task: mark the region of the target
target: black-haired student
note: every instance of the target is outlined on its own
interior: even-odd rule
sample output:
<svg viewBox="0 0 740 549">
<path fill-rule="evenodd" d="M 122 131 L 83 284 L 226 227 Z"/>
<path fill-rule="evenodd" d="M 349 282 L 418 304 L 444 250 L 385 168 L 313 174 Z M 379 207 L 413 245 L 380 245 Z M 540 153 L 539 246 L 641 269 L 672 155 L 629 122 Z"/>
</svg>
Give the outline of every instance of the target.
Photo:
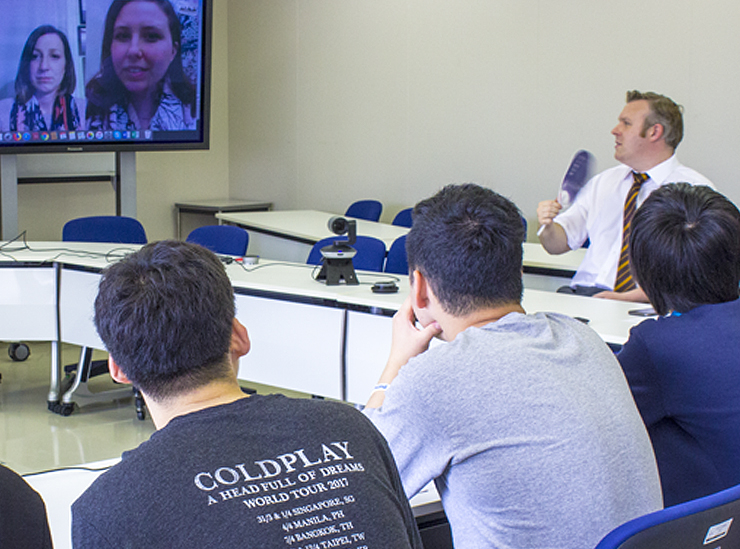
<svg viewBox="0 0 740 549">
<path fill-rule="evenodd" d="M 124 454 L 120 463 L 99 477 L 72 506 L 72 533 L 75 548 L 138 547 L 156 548 L 317 547 L 421 549 L 421 541 L 388 446 L 369 420 L 351 406 L 335 402 L 244 394 L 237 381 L 238 358 L 249 351 L 250 342 L 245 328 L 236 320 L 233 288 L 222 264 L 212 252 L 194 244 L 170 241 L 150 244 L 104 271 L 95 305 L 95 325 L 110 354 L 110 371 L 116 381 L 131 381 L 142 391 L 157 431 L 137 449 Z"/>
<path fill-rule="evenodd" d="M 740 212 L 729 200 L 709 187 L 678 183 L 662 187 L 652 193 L 635 215 L 632 228 L 631 247 L 633 273 L 660 317 L 646 320 L 631 330 L 630 337 L 618 356 L 653 443 L 660 473 L 665 504 L 672 505 L 716 492 L 740 483 L 740 301 L 737 296 L 740 279 Z"/>
<path fill-rule="evenodd" d="M 449 186 L 414 207 L 414 222 L 406 242 L 411 281 L 409 297 L 394 318 L 390 357 L 365 411 L 388 440 L 409 497 L 434 479 L 450 524 L 455 547 L 477 549 L 507 547 L 589 549 L 618 524 L 662 507 L 657 468 L 648 436 L 615 356 L 591 328 L 567 316 L 553 313 L 526 314 L 522 306 L 522 244 L 524 232 L 519 210 L 511 201 L 489 189 L 470 184 Z M 434 335 L 445 342 L 426 350 Z"/>
</svg>

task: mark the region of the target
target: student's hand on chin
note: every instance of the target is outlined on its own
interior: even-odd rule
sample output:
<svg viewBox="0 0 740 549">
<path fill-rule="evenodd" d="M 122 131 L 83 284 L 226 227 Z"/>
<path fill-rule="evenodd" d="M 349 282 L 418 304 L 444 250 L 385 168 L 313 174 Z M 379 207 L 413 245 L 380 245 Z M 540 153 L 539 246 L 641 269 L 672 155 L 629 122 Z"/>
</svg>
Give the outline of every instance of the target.
<svg viewBox="0 0 740 549">
<path fill-rule="evenodd" d="M 417 327 L 415 315 L 411 303 L 411 299 L 407 298 L 401 307 L 393 317 L 393 335 L 390 362 L 396 363 L 399 367 L 407 362 L 411 358 L 427 350 L 431 339 L 441 332 L 441 328 L 437 322 L 433 321 L 426 326 L 421 328 Z"/>
</svg>

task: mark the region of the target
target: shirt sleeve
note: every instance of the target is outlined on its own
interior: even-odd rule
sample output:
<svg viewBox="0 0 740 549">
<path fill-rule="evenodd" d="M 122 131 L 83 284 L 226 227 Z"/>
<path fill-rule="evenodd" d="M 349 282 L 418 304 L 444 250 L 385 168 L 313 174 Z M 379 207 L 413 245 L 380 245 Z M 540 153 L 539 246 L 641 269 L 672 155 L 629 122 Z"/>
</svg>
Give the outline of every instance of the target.
<svg viewBox="0 0 740 549">
<path fill-rule="evenodd" d="M 385 400 L 381 408 L 375 409 L 366 408 L 365 413 L 387 440 L 400 474 L 407 497 L 411 498 L 430 482 L 443 474 L 453 457 L 449 442 L 451 437 L 445 437 L 446 427 L 441 421 L 435 420 L 443 415 L 435 412 L 435 403 L 432 396 L 436 391 L 419 382 L 418 376 L 408 375 L 403 371 L 412 369 L 413 358 L 401 371 L 386 392 Z"/>
<path fill-rule="evenodd" d="M 554 222 L 560 225 L 564 230 L 566 234 L 569 248 L 573 250 L 581 247 L 588 237 L 587 221 L 588 222 L 590 195 L 592 194 L 595 183 L 592 178 L 578 194 L 572 205 L 567 209 L 556 216 Z"/>
<path fill-rule="evenodd" d="M 663 398 L 659 376 L 650 357 L 650 353 L 642 335 L 643 331 L 639 325 L 631 329 L 629 339 L 617 356 L 626 377 L 636 403 L 645 424 L 649 427 L 659 422 L 667 416 Z M 653 320 L 647 320 L 643 323 L 656 322 Z"/>
</svg>

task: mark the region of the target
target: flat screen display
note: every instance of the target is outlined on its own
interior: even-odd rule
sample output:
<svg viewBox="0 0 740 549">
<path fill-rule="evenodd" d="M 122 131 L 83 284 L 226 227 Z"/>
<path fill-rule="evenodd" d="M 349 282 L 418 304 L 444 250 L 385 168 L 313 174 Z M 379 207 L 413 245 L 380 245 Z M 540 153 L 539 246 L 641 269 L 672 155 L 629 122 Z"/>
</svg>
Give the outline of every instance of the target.
<svg viewBox="0 0 740 549">
<path fill-rule="evenodd" d="M 209 129 L 211 0 L 0 0 L 0 134 L 0 154 L 191 149 L 208 148 Z"/>
</svg>

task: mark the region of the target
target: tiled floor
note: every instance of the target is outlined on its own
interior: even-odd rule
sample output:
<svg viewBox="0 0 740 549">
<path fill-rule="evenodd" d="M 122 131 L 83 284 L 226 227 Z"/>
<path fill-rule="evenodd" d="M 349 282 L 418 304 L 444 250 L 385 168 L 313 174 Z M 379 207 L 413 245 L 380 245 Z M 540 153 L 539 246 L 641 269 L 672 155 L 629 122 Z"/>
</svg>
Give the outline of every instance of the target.
<svg viewBox="0 0 740 549">
<path fill-rule="evenodd" d="M 0 461 L 21 474 L 97 461 L 114 457 L 148 439 L 155 428 L 150 420 L 141 421 L 137 419 L 132 399 L 90 405 L 76 410 L 70 416 L 64 417 L 48 411 L 46 402 L 50 377 L 50 343 L 32 343 L 30 357 L 25 362 L 13 362 L 7 354 L 7 343 L 0 346 L 0 373 L 2 377 L 0 384 Z M 75 363 L 79 355 L 79 348 L 68 346 L 63 349 L 64 364 Z M 101 375 L 96 384 L 108 383 Z"/>
<path fill-rule="evenodd" d="M 48 411 L 46 402 L 50 377 L 50 343 L 31 343 L 31 356 L 25 362 L 13 362 L 7 354 L 7 343 L 0 343 L 0 373 L 2 377 L 0 384 L 0 462 L 21 474 L 77 465 L 113 458 L 147 440 L 155 429 L 149 417 L 144 422 L 137 419 L 132 398 L 89 405 L 75 410 L 70 416 L 64 417 Z M 80 348 L 66 345 L 63 349 L 63 364 L 77 363 Z M 100 389 L 112 383 L 107 375 L 94 379 Z M 273 388 L 249 385 L 261 393 L 278 391 Z M 283 391 L 290 396 L 306 396 Z M 106 354 L 102 353 L 93 358 L 104 358 Z"/>
</svg>

